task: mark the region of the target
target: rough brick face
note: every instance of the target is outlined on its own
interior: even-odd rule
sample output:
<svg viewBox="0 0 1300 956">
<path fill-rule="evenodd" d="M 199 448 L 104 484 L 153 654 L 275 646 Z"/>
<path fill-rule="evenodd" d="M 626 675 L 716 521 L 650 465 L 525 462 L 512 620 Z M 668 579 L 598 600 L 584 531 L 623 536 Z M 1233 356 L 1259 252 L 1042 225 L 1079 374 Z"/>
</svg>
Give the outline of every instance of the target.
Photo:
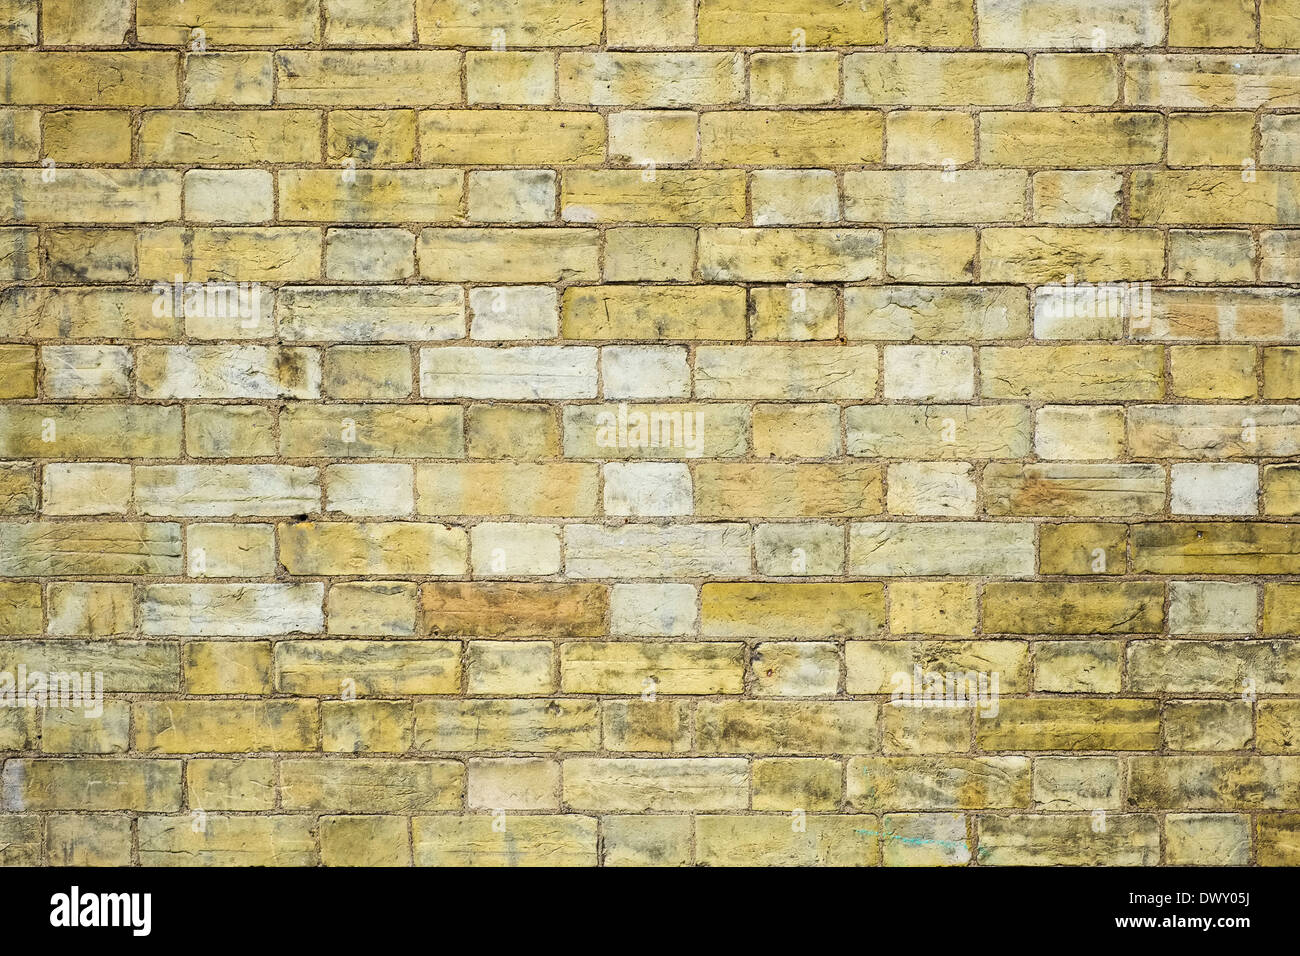
<svg viewBox="0 0 1300 956">
<path fill-rule="evenodd" d="M 1300 865 L 1300 117 L 1300 5 L 1272 0 L 0 0 L 0 663 L 0 863 L 66 865 Z"/>
</svg>

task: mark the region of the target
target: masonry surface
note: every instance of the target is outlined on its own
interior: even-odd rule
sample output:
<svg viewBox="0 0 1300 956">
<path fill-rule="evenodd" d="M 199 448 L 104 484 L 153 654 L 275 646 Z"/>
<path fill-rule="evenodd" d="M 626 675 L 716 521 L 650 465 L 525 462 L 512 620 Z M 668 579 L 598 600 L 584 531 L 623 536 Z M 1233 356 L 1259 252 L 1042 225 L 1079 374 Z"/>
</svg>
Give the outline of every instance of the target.
<svg viewBox="0 0 1300 956">
<path fill-rule="evenodd" d="M 1298 864 L 1300 851 L 1300 56 L 1299 0 L 0 0 L 0 862 L 21 865 L 851 864 L 880 865 Z"/>
</svg>

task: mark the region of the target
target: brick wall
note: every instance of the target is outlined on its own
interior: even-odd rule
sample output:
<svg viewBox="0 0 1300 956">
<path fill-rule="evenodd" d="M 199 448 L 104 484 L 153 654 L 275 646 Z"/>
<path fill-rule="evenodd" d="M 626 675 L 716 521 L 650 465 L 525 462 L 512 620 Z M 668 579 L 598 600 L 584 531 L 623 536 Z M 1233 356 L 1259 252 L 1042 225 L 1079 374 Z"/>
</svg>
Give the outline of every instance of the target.
<svg viewBox="0 0 1300 956">
<path fill-rule="evenodd" d="M 7 864 L 395 863 L 1276 864 L 1300 860 L 1300 298 L 1300 3 L 1295 0 L 113 0 L 0 0 L 0 857 Z"/>
</svg>

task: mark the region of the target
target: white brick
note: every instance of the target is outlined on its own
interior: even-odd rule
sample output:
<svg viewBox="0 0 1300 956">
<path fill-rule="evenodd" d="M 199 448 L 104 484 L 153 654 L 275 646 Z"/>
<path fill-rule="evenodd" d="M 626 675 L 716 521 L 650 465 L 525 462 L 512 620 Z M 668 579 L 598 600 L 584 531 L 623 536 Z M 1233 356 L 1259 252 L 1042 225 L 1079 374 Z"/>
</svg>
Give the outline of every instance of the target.
<svg viewBox="0 0 1300 956">
<path fill-rule="evenodd" d="M 928 462 L 902 462 L 889 465 L 887 504 L 890 513 L 899 515 L 974 516 L 976 512 L 976 486 L 972 474 L 972 465 L 965 462 Z"/>
<path fill-rule="evenodd" d="M 131 466 L 124 464 L 102 463 L 52 463 L 43 468 L 42 513 L 54 515 L 93 515 L 126 513 L 131 499 Z"/>
<path fill-rule="evenodd" d="M 558 334 L 558 297 L 555 288 L 543 286 L 476 287 L 470 291 L 471 338 L 482 340 L 519 340 L 555 338 Z"/>
<path fill-rule="evenodd" d="M 410 515 L 414 509 L 414 482 L 412 465 L 374 463 L 370 464 L 337 464 L 326 467 L 326 510 L 353 516 L 391 516 Z"/>
<path fill-rule="evenodd" d="M 271 173 L 265 170 L 193 169 L 185 173 L 184 185 L 185 218 L 190 221 L 208 223 L 257 223 L 269 221 L 274 216 L 274 191 Z"/>
<path fill-rule="evenodd" d="M 43 370 L 43 386 L 50 398 L 94 398 L 127 397 L 132 392 L 131 374 L 133 363 L 132 352 L 128 347 L 101 345 L 49 346 L 41 348 L 41 358 Z"/>
<path fill-rule="evenodd" d="M 560 528 L 554 525 L 486 522 L 473 527 L 470 532 L 472 570 L 475 576 L 547 575 L 560 573 L 561 567 Z"/>
<path fill-rule="evenodd" d="M 1172 465 L 1172 489 L 1171 512 L 1175 514 L 1198 515 L 1253 515 L 1258 512 L 1258 465 L 1241 463 L 1186 463 Z"/>
<path fill-rule="evenodd" d="M 710 576 L 738 578 L 751 574 L 751 534 L 748 525 L 729 523 L 661 526 L 634 524 L 611 527 L 586 524 L 570 524 L 565 527 L 566 574 L 574 578 L 616 578 L 639 577 L 649 578 Z"/>
<path fill-rule="evenodd" d="M 470 220 L 480 222 L 547 222 L 555 219 L 557 191 L 556 173 L 551 170 L 488 170 L 471 172 L 468 178 L 468 207 Z"/>
<path fill-rule="evenodd" d="M 837 222 L 840 218 L 838 188 L 834 173 L 828 170 L 759 170 L 754 173 L 751 186 L 754 224 L 758 226 L 829 222 Z"/>
<path fill-rule="evenodd" d="M 687 348 L 678 346 L 609 346 L 602 349 L 601 366 L 604 398 L 613 399 L 648 399 L 688 397 L 690 392 L 690 373 Z"/>
<path fill-rule="evenodd" d="M 1170 585 L 1170 632 L 1174 634 L 1250 634 L 1255 631 L 1257 610 L 1257 590 L 1256 585 L 1214 581 L 1172 581 Z"/>
<path fill-rule="evenodd" d="M 531 399 L 595 398 L 597 391 L 597 347 L 573 346 L 497 348 L 452 346 L 444 348 L 426 348 L 421 350 L 421 392 L 423 396 L 437 398 L 476 398 L 510 400 Z"/>
<path fill-rule="evenodd" d="M 603 465 L 605 514 L 613 516 L 657 517 L 688 515 L 693 513 L 693 487 L 690 473 L 686 464 L 670 462 L 614 462 Z"/>
<path fill-rule="evenodd" d="M 327 234 L 325 260 L 326 278 L 337 281 L 396 281 L 411 277 L 415 270 L 415 237 L 413 233 L 397 228 L 349 228 L 345 229 L 330 229 Z"/>
<path fill-rule="evenodd" d="M 694 634 L 698 627 L 697 590 L 694 585 L 674 583 L 651 584 L 615 584 L 611 593 L 611 634 L 623 636 L 684 636 Z"/>
<path fill-rule="evenodd" d="M 968 346 L 948 345 L 899 345 L 886 347 L 884 363 L 884 393 L 887 398 L 928 401 L 958 401 L 970 399 L 974 393 L 974 350 Z"/>
</svg>

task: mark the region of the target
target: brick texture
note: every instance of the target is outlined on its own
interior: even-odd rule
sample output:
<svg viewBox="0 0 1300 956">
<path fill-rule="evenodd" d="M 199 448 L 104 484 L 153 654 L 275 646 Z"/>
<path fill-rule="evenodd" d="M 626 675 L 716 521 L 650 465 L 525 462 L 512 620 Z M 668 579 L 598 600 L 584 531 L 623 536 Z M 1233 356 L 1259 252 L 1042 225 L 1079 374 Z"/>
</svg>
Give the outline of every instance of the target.
<svg viewBox="0 0 1300 956">
<path fill-rule="evenodd" d="M 0 806 L 0 864 L 101 865 L 788 865 L 1300 864 L 1300 3 L 1290 0 L 183 0 L 0 0 Z"/>
</svg>

